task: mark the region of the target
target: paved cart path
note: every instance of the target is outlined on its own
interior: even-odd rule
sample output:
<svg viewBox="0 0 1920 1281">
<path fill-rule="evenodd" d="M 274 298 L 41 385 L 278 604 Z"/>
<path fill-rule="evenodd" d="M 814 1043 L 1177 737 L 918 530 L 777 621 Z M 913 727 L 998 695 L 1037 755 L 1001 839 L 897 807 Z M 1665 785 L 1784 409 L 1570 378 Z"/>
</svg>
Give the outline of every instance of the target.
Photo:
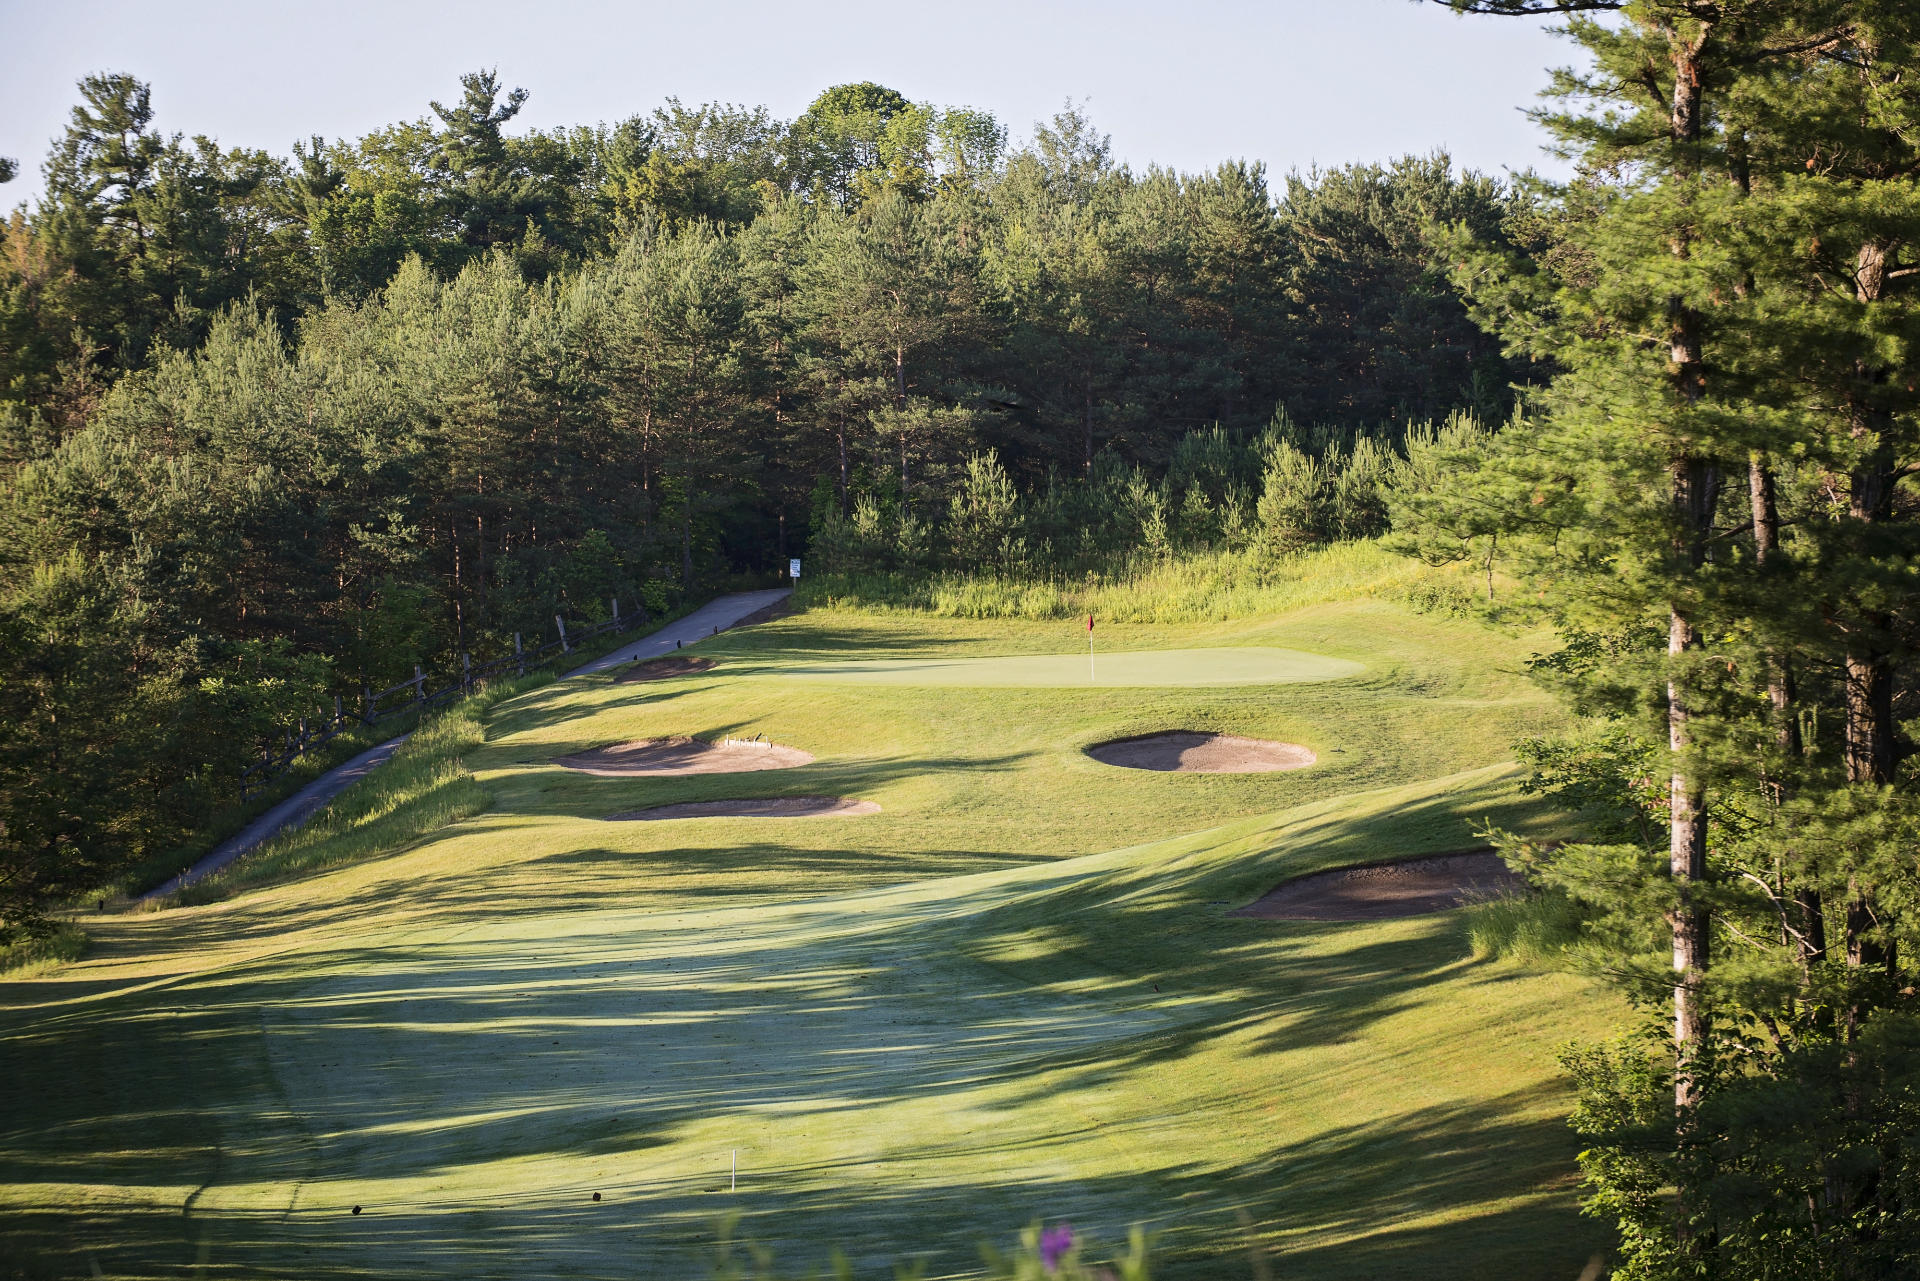
<svg viewBox="0 0 1920 1281">
<path fill-rule="evenodd" d="M 141 901 L 165 897 L 223 868 L 281 832 L 298 828 L 340 793 L 389 759 L 407 735 L 400 735 L 363 752 L 317 778 L 264 813 L 196 863 L 140 897 Z M 730 628 L 751 615 L 787 597 L 788 588 L 726 595 L 718 598 L 685 617 L 565 674 L 564 679 L 593 674 L 630 662 L 658 656 Z"/>
</svg>

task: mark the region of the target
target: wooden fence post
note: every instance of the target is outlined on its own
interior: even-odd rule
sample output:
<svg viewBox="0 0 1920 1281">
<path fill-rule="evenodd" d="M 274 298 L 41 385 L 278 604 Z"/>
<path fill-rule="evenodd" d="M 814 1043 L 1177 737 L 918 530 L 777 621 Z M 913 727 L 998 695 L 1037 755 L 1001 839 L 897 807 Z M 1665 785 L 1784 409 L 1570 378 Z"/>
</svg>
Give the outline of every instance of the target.
<svg viewBox="0 0 1920 1281">
<path fill-rule="evenodd" d="M 564 653 L 569 653 L 570 649 L 563 617 L 557 613 L 554 617 L 557 626 L 562 647 Z"/>
<path fill-rule="evenodd" d="M 374 721 L 373 701 L 370 686 L 363 682 L 362 693 L 362 709 L 361 718 L 364 724 L 372 725 Z"/>
<path fill-rule="evenodd" d="M 468 653 L 462 652 L 462 685 L 463 691 L 470 691 L 472 685 L 470 657 Z"/>
<path fill-rule="evenodd" d="M 342 697 L 336 693 L 334 697 L 334 715 L 332 728 L 337 730 L 344 720 Z"/>
<path fill-rule="evenodd" d="M 414 700 L 417 706 L 424 706 L 424 676 L 420 664 L 414 664 L 415 677 L 411 683 L 414 688 Z"/>
<path fill-rule="evenodd" d="M 525 676 L 526 668 L 521 633 L 517 631 L 514 634 L 514 651 L 519 675 Z"/>
<path fill-rule="evenodd" d="M 619 625 L 620 615 L 617 596 L 611 597 L 611 624 L 616 631 Z"/>
</svg>

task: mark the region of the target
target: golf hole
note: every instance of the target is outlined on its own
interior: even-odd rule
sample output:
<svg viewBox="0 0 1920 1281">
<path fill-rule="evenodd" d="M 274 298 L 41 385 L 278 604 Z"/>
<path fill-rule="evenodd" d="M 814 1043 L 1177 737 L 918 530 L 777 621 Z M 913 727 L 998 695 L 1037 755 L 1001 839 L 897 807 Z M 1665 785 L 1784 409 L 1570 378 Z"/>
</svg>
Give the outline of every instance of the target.
<svg viewBox="0 0 1920 1281">
<path fill-rule="evenodd" d="M 748 772 L 790 768 L 812 763 L 814 756 L 802 750 L 761 740 L 727 739 L 717 743 L 685 737 L 671 737 L 618 744 L 557 758 L 554 764 L 597 776 L 678 776 Z"/>
<path fill-rule="evenodd" d="M 1099 762 L 1118 767 L 1164 772 L 1239 773 L 1290 771 L 1312 765 L 1318 759 L 1313 751 L 1301 745 L 1208 732 L 1173 731 L 1113 740 L 1086 748 L 1086 754 Z"/>
</svg>

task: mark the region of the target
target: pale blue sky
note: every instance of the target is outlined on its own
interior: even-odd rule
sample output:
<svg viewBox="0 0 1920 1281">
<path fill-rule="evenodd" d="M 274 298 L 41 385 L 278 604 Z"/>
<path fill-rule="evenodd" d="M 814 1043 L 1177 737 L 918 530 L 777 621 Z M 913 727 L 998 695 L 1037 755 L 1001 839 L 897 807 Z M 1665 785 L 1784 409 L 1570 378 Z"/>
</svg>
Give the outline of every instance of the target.
<svg viewBox="0 0 1920 1281">
<path fill-rule="evenodd" d="M 1447 148 L 1460 163 L 1485 170 L 1561 167 L 1541 153 L 1541 132 L 1521 114 L 1546 81 L 1546 68 L 1571 61 L 1576 51 L 1535 19 L 1459 18 L 1435 5 L 1401 0 L 1192 0 L 1179 4 L 981 0 L 938 5 L 860 0 L 704 3 L 472 0 L 456 5 L 360 0 L 298 5 L 277 0 L 0 0 L 0 153 L 22 161 L 22 176 L 0 190 L 6 208 L 38 193 L 40 163 L 75 99 L 73 81 L 91 70 L 127 71 L 152 83 L 158 126 L 285 154 L 294 140 L 316 132 L 339 138 L 426 113 L 428 100 L 456 95 L 458 74 L 485 65 L 533 94 L 520 122 L 533 127 L 622 119 L 668 97 L 765 104 L 783 118 L 797 114 L 822 87 L 872 78 L 916 99 L 990 109 L 1020 138 L 1070 96 L 1082 99 L 1122 160 L 1194 170 L 1228 158 L 1264 159 L 1274 173 Z"/>
</svg>

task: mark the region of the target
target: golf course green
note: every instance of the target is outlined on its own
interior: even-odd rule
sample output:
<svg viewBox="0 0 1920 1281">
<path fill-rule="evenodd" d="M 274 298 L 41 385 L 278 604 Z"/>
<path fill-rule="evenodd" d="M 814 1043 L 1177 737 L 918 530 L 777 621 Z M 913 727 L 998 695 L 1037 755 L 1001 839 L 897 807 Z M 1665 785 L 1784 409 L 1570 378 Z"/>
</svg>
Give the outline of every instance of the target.
<svg viewBox="0 0 1920 1281">
<path fill-rule="evenodd" d="M 1317 869 L 1471 847 L 1478 823 L 1546 832 L 1555 817 L 1519 792 L 1509 744 L 1561 715 L 1522 670 L 1540 640 L 1365 598 L 1230 622 L 1102 628 L 1098 681 L 1085 682 L 1084 630 L 1070 622 L 980 622 L 844 609 L 807 612 L 701 643 L 713 669 L 634 685 L 603 676 L 548 685 L 499 703 L 454 785 L 485 788 L 487 808 L 395 849 L 195 906 L 99 917 L 82 961 L 0 985 L 0 1060 L 13 1102 L 0 1125 L 0 1253 L 25 1276 L 358 1278 L 703 1277 L 722 1214 L 796 1276 L 843 1249 L 863 1276 L 915 1259 L 931 1278 L 977 1274 L 981 1240 L 1005 1244 L 1033 1218 L 1064 1219 L 1114 1245 L 1134 1223 L 1155 1228 L 1162 1277 L 1252 1276 L 1251 1246 L 1284 1278 L 1576 1277 L 1605 1235 L 1581 1216 L 1556 1045 L 1604 1030 L 1618 1011 L 1584 980 L 1472 957 L 1459 911 L 1349 924 L 1229 916 L 1279 881 Z M 1140 773 L 1090 761 L 1087 745 L 1175 727 L 1306 744 L 1319 762 L 1284 774 Z M 813 754 L 798 768 L 720 775 L 602 778 L 552 763 L 594 747 L 675 735 L 769 739 Z M 607 823 L 609 816 L 680 802 L 806 796 L 873 801 L 882 809 L 855 821 L 742 818 Z"/>
</svg>

